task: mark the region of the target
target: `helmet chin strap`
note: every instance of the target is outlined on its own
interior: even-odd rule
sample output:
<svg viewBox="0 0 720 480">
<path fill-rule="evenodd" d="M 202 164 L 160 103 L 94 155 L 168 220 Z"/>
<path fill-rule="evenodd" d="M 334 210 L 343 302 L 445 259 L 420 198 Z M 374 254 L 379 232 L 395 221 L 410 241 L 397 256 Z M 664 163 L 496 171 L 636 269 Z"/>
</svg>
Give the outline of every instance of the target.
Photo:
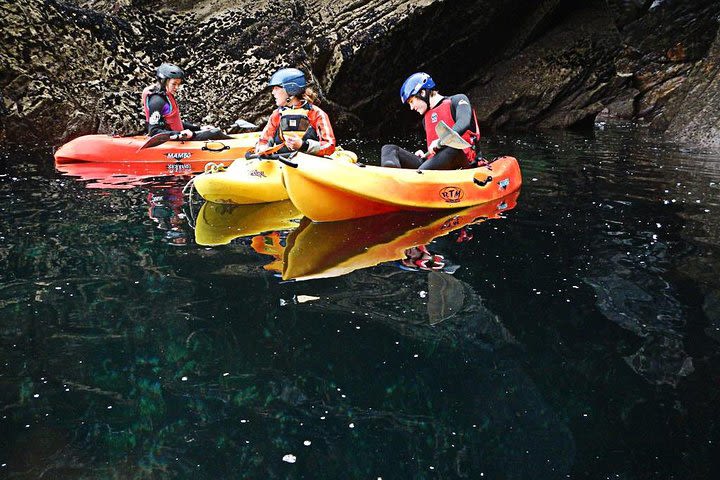
<svg viewBox="0 0 720 480">
<path fill-rule="evenodd" d="M 429 93 L 427 89 L 421 89 L 416 96 L 427 104 L 427 107 L 430 108 L 430 106 Z"/>
</svg>

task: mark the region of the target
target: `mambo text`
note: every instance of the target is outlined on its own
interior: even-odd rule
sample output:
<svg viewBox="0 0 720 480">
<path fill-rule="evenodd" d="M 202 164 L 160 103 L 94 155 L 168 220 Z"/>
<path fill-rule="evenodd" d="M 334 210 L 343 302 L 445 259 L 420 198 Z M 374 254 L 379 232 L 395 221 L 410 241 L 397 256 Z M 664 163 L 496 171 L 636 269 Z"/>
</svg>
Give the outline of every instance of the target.
<svg viewBox="0 0 720 480">
<path fill-rule="evenodd" d="M 193 155 L 189 152 L 170 152 L 166 154 L 167 158 L 178 160 L 189 158 Z"/>
</svg>

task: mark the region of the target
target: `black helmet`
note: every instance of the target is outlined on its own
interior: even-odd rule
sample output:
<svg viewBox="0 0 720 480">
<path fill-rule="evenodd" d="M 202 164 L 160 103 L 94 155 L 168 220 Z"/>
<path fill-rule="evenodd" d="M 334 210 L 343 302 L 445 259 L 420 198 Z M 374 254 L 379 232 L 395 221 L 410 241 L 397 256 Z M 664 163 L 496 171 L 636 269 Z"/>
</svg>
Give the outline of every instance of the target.
<svg viewBox="0 0 720 480">
<path fill-rule="evenodd" d="M 157 68 L 156 72 L 156 76 L 158 80 L 163 81 L 169 79 L 175 78 L 184 79 L 185 75 L 182 69 L 175 65 L 167 63 L 163 63 Z"/>
</svg>

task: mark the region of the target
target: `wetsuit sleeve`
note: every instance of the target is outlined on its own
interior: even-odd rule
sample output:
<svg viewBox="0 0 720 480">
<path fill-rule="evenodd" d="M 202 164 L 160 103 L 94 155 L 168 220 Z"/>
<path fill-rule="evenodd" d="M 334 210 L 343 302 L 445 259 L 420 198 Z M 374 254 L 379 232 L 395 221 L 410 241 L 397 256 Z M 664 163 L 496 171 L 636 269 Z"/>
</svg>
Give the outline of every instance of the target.
<svg viewBox="0 0 720 480">
<path fill-rule="evenodd" d="M 202 128 L 201 127 L 191 123 L 184 121 L 183 122 L 183 128 L 186 129 L 196 132 L 200 130 Z"/>
<path fill-rule="evenodd" d="M 455 123 L 452 129 L 462 136 L 467 130 L 475 131 L 471 105 L 467 96 L 463 94 L 459 94 L 451 96 L 451 110 Z"/>
<path fill-rule="evenodd" d="M 314 155 L 321 156 L 330 155 L 335 151 L 336 141 L 332 127 L 328 115 L 318 107 L 314 106 L 308 113 L 308 118 L 317 135 L 318 140 L 308 139 L 304 140 L 301 150 Z"/>
<path fill-rule="evenodd" d="M 262 131 L 260 138 L 258 142 L 259 145 L 267 145 L 275 138 L 277 131 L 279 127 L 280 119 L 280 112 L 276 109 L 271 115 L 266 125 Z"/>
<path fill-rule="evenodd" d="M 169 114 L 170 106 L 161 95 L 150 95 L 147 100 L 148 104 L 149 117 L 148 126 L 148 135 L 155 135 L 161 133 L 165 133 L 169 134 L 176 133 L 167 124 L 164 115 Z"/>
</svg>

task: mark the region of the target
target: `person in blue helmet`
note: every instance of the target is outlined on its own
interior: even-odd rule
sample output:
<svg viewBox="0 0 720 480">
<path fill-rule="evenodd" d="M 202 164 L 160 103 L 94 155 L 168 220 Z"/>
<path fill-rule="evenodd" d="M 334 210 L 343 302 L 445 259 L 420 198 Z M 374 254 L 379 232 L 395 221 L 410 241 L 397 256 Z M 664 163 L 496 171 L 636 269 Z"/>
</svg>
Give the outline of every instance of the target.
<svg viewBox="0 0 720 480">
<path fill-rule="evenodd" d="M 318 97 L 308 85 L 304 73 L 296 68 L 284 68 L 275 72 L 271 77 L 268 83 L 272 90 L 273 97 L 278 108 L 274 110 L 262 132 L 255 150 L 259 155 L 273 145 L 285 144 L 278 153 L 286 153 L 292 151 L 299 151 L 319 156 L 331 155 L 334 151 L 336 144 L 334 133 L 328 115 L 314 103 Z"/>
<path fill-rule="evenodd" d="M 176 134 L 178 140 L 214 140 L 231 138 L 218 128 L 211 126 L 198 126 L 185 121 L 181 118 L 179 106 L 175 98 L 185 77 L 184 71 L 178 66 L 164 62 L 156 70 L 157 83 L 146 87 L 142 93 L 142 105 L 145 115 L 148 135 L 152 136 L 158 134 Z"/>
<path fill-rule="evenodd" d="M 467 96 L 462 93 L 446 97 L 439 93 L 431 76 L 423 72 L 417 72 L 408 77 L 400 88 L 401 101 L 423 117 L 423 123 L 426 137 L 427 153 L 420 150 L 413 153 L 392 144 L 382 146 L 381 154 L 381 165 L 385 167 L 400 168 L 409 168 L 423 170 L 446 170 L 467 168 L 476 164 L 477 146 L 480 134 L 475 113 Z M 466 140 L 471 146 L 463 150 L 439 146 L 435 127 L 441 120 Z"/>
</svg>

